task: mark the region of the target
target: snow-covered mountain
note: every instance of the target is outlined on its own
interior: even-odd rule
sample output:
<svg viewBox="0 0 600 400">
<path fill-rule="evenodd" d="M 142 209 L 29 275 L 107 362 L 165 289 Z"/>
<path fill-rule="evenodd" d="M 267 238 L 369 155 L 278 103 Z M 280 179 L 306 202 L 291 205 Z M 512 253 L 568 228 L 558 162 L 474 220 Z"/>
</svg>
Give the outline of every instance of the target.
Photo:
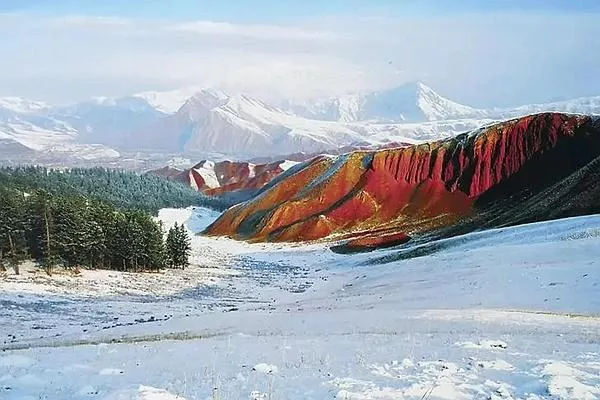
<svg viewBox="0 0 600 400">
<path fill-rule="evenodd" d="M 585 97 L 562 101 L 549 103 L 525 105 L 519 107 L 506 109 L 494 109 L 485 111 L 488 116 L 498 119 L 502 119 L 515 117 L 537 113 L 547 111 L 571 113 L 592 114 L 600 114 L 600 96 L 593 96 L 591 97 Z"/>
<path fill-rule="evenodd" d="M 123 137 L 129 132 L 138 130 L 145 126 L 153 123 L 167 115 L 157 109 L 144 99 L 136 96 L 130 96 L 121 98 L 97 98 L 70 106 L 53 108 L 45 112 L 49 117 L 63 121 L 79 133 L 78 141 L 86 143 L 97 143 L 115 147 L 121 147 Z"/>
<path fill-rule="evenodd" d="M 43 103 L 13 98 L 8 101 L 4 98 L 0 103 L 0 148 L 1 160 L 23 161 L 36 159 L 57 157 L 62 158 L 72 156 L 78 159 L 85 160 L 113 158 L 120 156 L 117 151 L 101 144 L 92 144 L 81 141 L 80 131 L 62 116 L 55 115 L 51 108 Z"/>
<path fill-rule="evenodd" d="M 453 119 L 470 118 L 486 115 L 484 111 L 460 104 L 441 96 L 428 86 L 421 82 L 411 82 L 398 87 L 386 90 L 362 94 L 354 94 L 300 103 L 284 102 L 283 106 L 295 113 L 304 117 L 330 121 L 351 122 L 361 121 L 404 122 L 422 122 Z"/>
<path fill-rule="evenodd" d="M 192 97 L 174 114 L 164 118 L 152 126 L 129 135 L 125 144 L 128 147 L 141 147 L 152 150 L 165 149 L 172 151 L 195 152 L 215 152 L 231 155 L 250 156 L 291 153 L 297 151 L 313 152 L 351 143 L 364 141 L 360 134 L 347 126 L 334 122 L 311 120 L 287 113 L 244 95 L 230 95 L 214 90 L 203 90 Z"/>
<path fill-rule="evenodd" d="M 393 143 L 412 143 L 435 140 L 476 128 L 494 121 L 545 111 L 600 114 L 600 96 L 543 104 L 527 105 L 513 108 L 479 109 L 457 103 L 442 96 L 420 81 L 387 90 L 308 101 L 283 101 L 274 106 L 242 94 L 230 94 L 214 89 L 198 90 L 192 87 L 166 92 L 146 92 L 118 98 L 97 98 L 69 106 L 51 106 L 45 103 L 12 97 L 0 98 L 0 145 L 2 154 L 21 154 L 29 158 L 29 152 L 92 158 L 117 157 L 120 150 L 197 155 L 238 159 L 300 153 L 311 154 L 347 146 L 382 145 Z"/>
<path fill-rule="evenodd" d="M 46 109 L 50 107 L 49 105 L 43 102 L 29 100 L 17 97 L 0 97 L 0 109 L 3 109 L 21 113 L 27 113 L 38 112 L 42 110 Z"/>
<path fill-rule="evenodd" d="M 158 111 L 168 114 L 173 114 L 190 98 L 202 90 L 202 88 L 194 87 L 186 87 L 181 89 L 169 91 L 152 91 L 135 94 L 132 96 L 144 100 Z"/>
</svg>

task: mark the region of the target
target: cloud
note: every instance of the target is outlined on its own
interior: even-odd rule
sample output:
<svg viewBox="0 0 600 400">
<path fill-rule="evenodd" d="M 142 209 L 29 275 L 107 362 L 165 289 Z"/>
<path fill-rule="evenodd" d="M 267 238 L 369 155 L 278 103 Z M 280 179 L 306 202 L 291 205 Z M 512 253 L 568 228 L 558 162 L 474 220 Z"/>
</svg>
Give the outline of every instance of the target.
<svg viewBox="0 0 600 400">
<path fill-rule="evenodd" d="M 544 101 L 550 98 L 600 94 L 600 82 L 594 76 L 600 68 L 600 30 L 596 14 L 500 13 L 495 12 L 442 16 L 394 17 L 373 15 L 368 17 L 329 17 L 275 25 L 238 24 L 214 21 L 184 21 L 84 16 L 47 17 L 26 13 L 0 14 L 0 35 L 12 38 L 0 42 L 0 95 L 18 95 L 52 101 L 71 101 L 93 96 L 125 95 L 138 91 L 172 89 L 183 86 L 215 86 L 267 97 L 312 97 L 388 87 L 413 79 L 424 80 L 443 94 L 466 103 L 488 106 Z"/>
<path fill-rule="evenodd" d="M 254 39 L 277 40 L 329 40 L 336 39 L 337 35 L 332 32 L 311 30 L 295 27 L 271 25 L 247 25 L 233 24 L 224 22 L 202 21 L 194 21 L 168 27 L 166 30 L 203 35 L 214 35 L 235 36 Z"/>
<path fill-rule="evenodd" d="M 119 17 L 91 16 L 78 15 L 69 15 L 71 16 L 66 16 L 50 18 L 47 21 L 50 26 L 66 28 L 90 28 L 94 29 L 99 28 L 131 28 L 135 26 L 135 22 L 131 19 Z"/>
<path fill-rule="evenodd" d="M 196 20 L 183 22 L 159 20 L 142 20 L 120 17 L 91 16 L 81 15 L 67 15 L 69 16 L 53 17 L 41 21 L 42 25 L 47 25 L 52 28 L 73 29 L 101 29 L 114 32 L 124 31 L 158 35 L 183 34 L 212 37 L 220 36 L 225 37 L 264 40 L 318 41 L 339 39 L 338 34 L 326 30 L 293 26 L 273 25 L 241 24 L 203 20 Z"/>
</svg>

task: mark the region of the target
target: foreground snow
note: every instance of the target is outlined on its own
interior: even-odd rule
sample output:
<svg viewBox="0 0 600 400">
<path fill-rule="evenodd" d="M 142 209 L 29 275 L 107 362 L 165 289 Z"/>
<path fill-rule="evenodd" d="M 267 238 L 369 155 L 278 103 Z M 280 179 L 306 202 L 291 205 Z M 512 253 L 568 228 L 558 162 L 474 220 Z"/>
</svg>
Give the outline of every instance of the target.
<svg viewBox="0 0 600 400">
<path fill-rule="evenodd" d="M 34 281 L 30 276 L 0 278 L 0 330 L 3 334 L 0 357 L 0 399 L 342 399 L 600 399 L 600 279 L 600 215 L 471 234 L 439 243 L 439 252 L 406 261 L 382 262 L 398 258 L 398 249 L 345 257 L 331 253 L 323 245 L 293 246 L 278 244 L 255 245 L 194 235 L 192 268 L 185 271 L 132 275 L 86 271 L 79 277 L 49 277 Z M 190 232 L 198 232 L 217 216 L 206 209 L 161 210 L 160 217 L 166 227 L 185 220 Z M 93 282 L 106 290 L 88 290 Z"/>
</svg>

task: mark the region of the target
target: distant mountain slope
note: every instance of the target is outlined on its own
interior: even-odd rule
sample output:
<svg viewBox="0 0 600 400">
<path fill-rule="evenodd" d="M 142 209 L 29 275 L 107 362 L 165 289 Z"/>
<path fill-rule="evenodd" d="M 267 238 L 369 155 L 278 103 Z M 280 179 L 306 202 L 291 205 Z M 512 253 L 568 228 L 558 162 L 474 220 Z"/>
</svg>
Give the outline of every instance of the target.
<svg viewBox="0 0 600 400">
<path fill-rule="evenodd" d="M 21 113 L 31 113 L 38 112 L 50 108 L 48 104 L 38 101 L 34 101 L 17 97 L 0 97 L 0 109 L 10 110 L 11 111 Z"/>
<path fill-rule="evenodd" d="M 392 89 L 307 102 L 284 101 L 276 107 L 242 94 L 229 94 L 216 90 L 187 88 L 168 92 L 147 92 L 119 98 L 98 98 L 68 106 L 51 106 L 44 103 L 17 98 L 0 98 L 0 146 L 4 147 L 3 154 L 9 154 L 6 145 L 17 151 L 11 158 L 21 158 L 32 149 L 38 157 L 111 160 L 118 159 L 119 153 L 132 151 L 150 154 L 186 154 L 195 158 L 247 159 L 258 158 L 278 159 L 285 154 L 317 154 L 323 152 L 335 153 L 339 148 L 376 147 L 388 146 L 393 143 L 419 143 L 447 138 L 500 120 L 546 111 L 600 114 L 600 97 L 583 98 L 554 103 L 531 105 L 505 109 L 478 109 L 459 104 L 440 95 L 423 83 L 415 82 Z"/>
<path fill-rule="evenodd" d="M 597 180 L 600 151 L 600 117 L 547 113 L 507 121 L 441 141 L 401 148 L 372 151 L 359 151 L 336 157 L 320 157 L 295 166 L 269 183 L 252 200 L 229 209 L 206 232 L 213 235 L 228 235 L 243 239 L 278 241 L 297 241 L 318 239 L 334 234 L 339 238 L 347 235 L 360 238 L 356 246 L 372 245 L 377 246 L 406 241 L 409 236 L 444 230 L 446 236 L 483 227 L 500 226 L 600 211 L 600 184 Z M 555 204 L 556 213 L 547 207 Z"/>
<path fill-rule="evenodd" d="M 136 97 L 129 97 L 120 99 L 100 98 L 70 106 L 49 107 L 43 103 L 14 98 L 0 99 L 0 134 L 5 148 L 10 142 L 12 148 L 18 148 L 18 152 L 2 158 L 8 160 L 17 160 L 25 157 L 25 153 L 32 149 L 36 157 L 46 158 L 50 157 L 88 160 L 95 159 L 113 159 L 119 156 L 119 152 L 110 147 L 119 147 L 123 137 L 128 132 L 155 121 L 166 115 L 157 110 L 144 100 Z M 21 146 L 14 147 L 16 142 Z"/>
<path fill-rule="evenodd" d="M 543 112 L 559 112 L 579 114 L 591 114 L 600 115 L 600 96 L 594 97 L 585 97 L 549 103 L 526 105 L 514 108 L 504 109 L 497 109 L 487 110 L 486 114 L 491 117 L 498 118 L 509 118 Z"/>
<path fill-rule="evenodd" d="M 30 161 L 35 158 L 35 151 L 21 144 L 15 140 L 7 137 L 0 133 L 0 160 L 5 161 L 17 162 L 21 162 Z"/>
<path fill-rule="evenodd" d="M 475 119 L 488 119 L 498 120 L 528 115 L 543 112 L 557 112 L 587 114 L 600 114 L 600 96 L 578 98 L 556 102 L 526 105 L 517 107 L 480 109 L 460 104 L 444 97 L 422 82 L 411 82 L 395 88 L 374 92 L 348 95 L 302 102 L 284 101 L 281 107 L 304 117 L 328 121 L 351 122 L 369 121 L 373 125 L 384 123 L 420 123 L 436 121 L 441 121 Z"/>
<path fill-rule="evenodd" d="M 349 95 L 311 102 L 297 103 L 290 102 L 286 104 L 292 112 L 305 117 L 323 120 L 346 122 L 366 121 L 401 122 L 420 122 L 479 117 L 484 116 L 485 112 L 455 102 L 441 96 L 428 86 L 421 82 L 411 82 L 395 88 L 370 93 Z"/>
<path fill-rule="evenodd" d="M 145 101 L 158 111 L 167 114 L 173 114 L 189 99 L 197 93 L 201 91 L 201 89 L 193 87 L 188 87 L 177 90 L 167 91 L 152 91 L 135 94 L 131 97 L 142 99 Z"/>
<path fill-rule="evenodd" d="M 20 162 L 29 161 L 29 162 L 54 159 L 99 160 L 113 159 L 119 157 L 119 152 L 102 144 L 86 144 L 78 141 L 78 131 L 68 124 L 52 117 L 34 114 L 11 112 L 0 108 L 0 115 L 4 117 L 0 121 L 0 161 Z"/>
<path fill-rule="evenodd" d="M 255 156 L 269 154 L 284 154 L 296 151 L 315 152 L 345 144 L 364 141 L 360 135 L 348 127 L 332 122 L 309 120 L 290 114 L 243 95 L 230 96 L 221 92 L 205 90 L 192 97 L 174 114 L 162 119 L 155 124 L 132 134 L 127 139 L 125 145 L 129 147 L 140 146 L 150 149 L 163 149 L 188 152 L 208 151 L 245 156 Z"/>
<path fill-rule="evenodd" d="M 40 103 L 30 102 L 22 100 L 13 100 L 13 107 L 16 103 L 20 107 L 7 108 L 0 106 L 0 150 L 1 160 L 18 162 L 39 160 L 50 156 L 60 157 L 71 156 L 82 160 L 103 159 L 110 159 L 120 156 L 117 151 L 102 145 L 86 144 L 78 141 L 79 132 L 68 123 L 47 114 L 48 108 L 42 107 L 36 108 Z M 6 105 L 6 101 L 0 103 Z"/>
<path fill-rule="evenodd" d="M 63 121 L 74 129 L 78 134 L 78 141 L 82 143 L 97 143 L 120 148 L 125 135 L 155 122 L 166 115 L 154 107 L 144 99 L 137 97 L 131 96 L 116 99 L 108 98 L 98 98 L 71 106 L 53 108 L 45 113 L 46 115 L 57 120 Z"/>
</svg>

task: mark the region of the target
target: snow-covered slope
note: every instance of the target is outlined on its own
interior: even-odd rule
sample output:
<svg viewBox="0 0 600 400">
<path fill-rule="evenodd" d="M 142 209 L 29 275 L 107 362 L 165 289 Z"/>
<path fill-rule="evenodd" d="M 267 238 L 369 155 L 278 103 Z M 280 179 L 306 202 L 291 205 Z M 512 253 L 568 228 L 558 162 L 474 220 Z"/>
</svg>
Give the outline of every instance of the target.
<svg viewBox="0 0 600 400">
<path fill-rule="evenodd" d="M 0 104 L 0 137 L 6 140 L 12 140 L 30 149 L 37 151 L 43 150 L 50 146 L 73 141 L 77 133 L 72 127 L 65 123 L 54 118 L 27 112 L 21 112 L 14 104 L 21 105 L 26 108 L 34 102 L 21 101 L 18 103 L 11 104 L 12 108 L 4 107 Z"/>
<path fill-rule="evenodd" d="M 192 87 L 188 87 L 170 91 L 151 91 L 135 94 L 133 96 L 144 100 L 154 107 L 158 111 L 168 114 L 173 114 L 190 98 L 201 90 L 200 88 Z"/>
<path fill-rule="evenodd" d="M 12 111 L 22 113 L 27 113 L 38 112 L 46 109 L 50 107 L 49 105 L 43 102 L 30 100 L 17 97 L 0 97 L 0 107 Z"/>
<path fill-rule="evenodd" d="M 12 139 L 25 146 L 33 150 L 40 151 L 44 150 L 49 147 L 71 142 L 75 139 L 77 132 L 67 126 L 56 124 L 52 127 L 44 126 L 41 124 L 35 124 L 30 121 L 18 118 L 14 118 L 9 122 L 0 122 L 0 131 L 3 135 L 5 139 Z M 48 123 L 52 122 L 49 119 Z"/>
<path fill-rule="evenodd" d="M 361 134 L 362 137 L 372 145 L 385 145 L 388 143 L 401 143 L 414 144 L 433 141 L 450 137 L 488 125 L 496 121 L 495 119 L 483 118 L 470 118 L 466 119 L 445 120 L 415 123 L 379 123 L 359 122 L 348 124 L 351 129 Z"/>
<path fill-rule="evenodd" d="M 331 121 L 349 122 L 370 121 L 370 123 L 415 123 L 447 120 L 482 119 L 492 119 L 496 120 L 517 117 L 536 113 L 549 111 L 588 114 L 600 114 L 600 96 L 579 98 L 557 102 L 526 105 L 516 107 L 502 108 L 480 109 L 460 104 L 440 95 L 430 87 L 421 82 L 411 82 L 395 88 L 375 92 L 345 95 L 331 98 L 300 102 L 286 101 L 282 102 L 282 108 L 307 118 Z"/>
<path fill-rule="evenodd" d="M 8 400 L 37 399 L 86 399 L 117 400 L 164 399 L 417 400 L 594 400 L 600 398 L 600 351 L 598 344 L 600 301 L 600 279 L 598 275 L 600 216 L 588 216 L 464 235 L 440 247 L 437 253 L 387 264 L 373 263 L 373 259 L 395 253 L 394 249 L 352 257 L 333 254 L 316 244 L 308 246 L 260 245 L 193 235 L 190 268 L 153 274 L 82 270 L 77 276 L 56 273 L 51 276 L 29 265 L 21 275 L 6 273 L 0 281 L 0 329 L 4 334 L 0 355 L 0 398 Z M 176 222 L 185 223 L 191 234 L 200 231 L 217 215 L 205 209 L 166 210 L 158 214 L 166 230 Z"/>
<path fill-rule="evenodd" d="M 78 141 L 82 143 L 98 143 L 110 146 L 120 147 L 124 136 L 133 131 L 153 123 L 166 115 L 158 110 L 142 98 L 132 96 L 120 98 L 97 98 L 70 106 L 54 108 L 47 112 L 47 115 L 55 119 L 63 121 L 78 132 Z"/>
<path fill-rule="evenodd" d="M 16 98 L 0 98 L 0 133 L 4 141 L 2 146 L 6 147 L 9 143 L 14 142 L 38 153 L 39 156 L 54 156 L 58 158 L 72 157 L 85 160 L 100 159 L 113 159 L 119 156 L 118 152 L 109 146 L 119 147 L 123 136 L 129 132 L 151 123 L 166 115 L 159 111 L 142 98 L 131 96 L 120 98 L 97 98 L 70 106 L 51 107 L 44 103 Z M 13 154 L 17 159 L 20 154 Z"/>
<path fill-rule="evenodd" d="M 36 110 L 31 107 L 38 103 L 25 101 L 21 103 L 27 108 L 25 112 L 17 110 L 17 106 L 12 109 L 0 107 L 0 132 L 2 160 L 25 160 L 34 157 L 51 157 L 55 156 L 59 158 L 70 157 L 87 160 L 98 159 L 112 159 L 119 156 L 118 152 L 106 146 L 99 144 L 88 144 L 79 142 L 80 132 L 65 120 L 57 118 L 47 111 L 51 109 L 44 107 Z"/>
<path fill-rule="evenodd" d="M 506 109 L 497 109 L 487 110 L 486 113 L 490 117 L 499 119 L 510 118 L 547 111 L 563 112 L 568 113 L 593 114 L 600 115 L 600 96 L 594 97 L 585 97 L 557 102 L 539 104 L 525 105 L 519 107 Z"/>
<path fill-rule="evenodd" d="M 334 122 L 310 120 L 287 113 L 244 95 L 230 96 L 221 92 L 205 90 L 196 94 L 183 105 L 176 114 L 162 119 L 153 126 L 141 130 L 128 139 L 127 146 L 143 145 L 150 149 L 166 149 L 171 151 L 204 152 L 208 151 L 240 156 L 255 156 L 269 154 L 285 154 L 299 151 L 314 152 L 365 140 L 357 132 L 341 124 Z"/>
<path fill-rule="evenodd" d="M 77 145 L 99 144 L 120 150 L 130 150 L 158 153 L 187 153 L 196 157 L 236 159 L 304 153 L 309 154 L 331 151 L 348 146 L 378 146 L 393 143 L 416 143 L 448 137 L 499 120 L 545 111 L 600 114 L 600 97 L 581 98 L 567 101 L 502 109 L 478 109 L 460 104 L 439 95 L 431 88 L 420 82 L 413 82 L 391 89 L 374 92 L 347 95 L 312 101 L 282 101 L 275 107 L 243 94 L 229 94 L 213 89 L 198 90 L 192 87 L 166 92 L 146 92 L 119 98 L 97 98 L 70 106 L 53 107 L 41 102 L 9 97 L 0 98 L 0 130 L 2 134 L 4 150 L 11 143 L 37 151 L 48 149 L 61 157 Z M 98 154 L 102 157 L 115 152 L 105 148 Z M 60 144 L 72 143 L 60 151 Z"/>
<path fill-rule="evenodd" d="M 421 82 L 411 82 L 398 87 L 386 90 L 361 94 L 353 94 L 310 102 L 298 103 L 289 102 L 285 104 L 291 111 L 308 118 L 334 121 L 351 122 L 368 120 L 373 121 L 396 122 L 420 122 L 478 117 L 485 114 L 481 111 L 452 101 L 436 93 L 433 89 Z"/>
<path fill-rule="evenodd" d="M 455 116 L 467 114 L 469 109 L 440 97 L 421 83 L 362 96 L 351 96 L 334 100 L 336 121 L 306 118 L 272 106 L 242 94 L 230 95 L 217 90 L 205 89 L 184 100 L 194 89 L 190 88 L 169 92 L 148 92 L 121 98 L 99 98 L 65 107 L 48 107 L 36 102 L 11 100 L 11 108 L 0 108 L 0 124 L 2 131 L 20 143 L 37 151 L 50 147 L 58 150 L 57 144 L 68 142 L 82 144 L 99 144 L 125 150 L 221 155 L 225 158 L 238 158 L 300 153 L 312 154 L 347 146 L 370 145 L 377 146 L 393 142 L 410 143 L 441 138 L 480 126 L 482 122 L 475 119 L 448 122 L 432 121 L 422 124 L 358 122 L 346 122 L 378 118 L 389 119 L 399 108 L 403 109 L 402 120 L 436 120 L 451 114 Z M 14 110 L 23 108 L 34 110 L 26 113 Z"/>
<path fill-rule="evenodd" d="M 215 162 L 208 160 L 206 160 L 200 163 L 199 163 L 191 169 L 202 178 L 204 185 L 210 189 L 219 187 L 220 185 L 217 176 L 215 172 Z M 190 179 L 191 186 L 196 190 L 200 189 L 197 184 L 195 179 Z M 191 170 L 188 174 L 192 174 Z"/>
</svg>

